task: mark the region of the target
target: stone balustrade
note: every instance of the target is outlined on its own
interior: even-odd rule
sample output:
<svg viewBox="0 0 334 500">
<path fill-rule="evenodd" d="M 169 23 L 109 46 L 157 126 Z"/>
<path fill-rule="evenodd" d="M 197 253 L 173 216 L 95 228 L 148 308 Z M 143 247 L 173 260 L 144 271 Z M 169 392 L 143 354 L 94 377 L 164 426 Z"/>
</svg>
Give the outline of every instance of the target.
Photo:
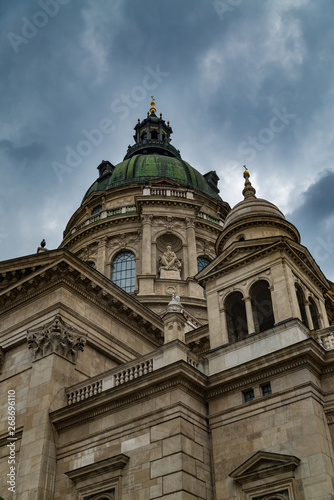
<svg viewBox="0 0 334 500">
<path fill-rule="evenodd" d="M 135 205 L 126 205 L 128 206 L 116 207 L 117 208 L 103 210 L 93 215 L 78 225 L 72 228 L 69 234 L 72 235 L 77 231 L 91 224 L 101 220 L 120 215 L 137 212 Z"/>
<path fill-rule="evenodd" d="M 161 187 L 157 187 L 145 186 L 143 189 L 143 196 L 155 196 L 174 197 L 186 199 L 194 199 L 193 192 L 189 190 L 180 188 Z"/>
<path fill-rule="evenodd" d="M 86 385 L 82 385 L 82 387 L 78 387 L 73 390 L 67 393 L 68 406 L 77 402 L 82 401 L 102 392 L 102 380 L 99 380 L 95 382 L 91 382 Z"/>
<path fill-rule="evenodd" d="M 135 379 L 153 371 L 153 359 L 150 359 L 120 371 L 114 375 L 114 385 L 117 386 L 121 385 L 127 382 Z"/>
<path fill-rule="evenodd" d="M 86 381 L 81 382 L 67 389 L 67 400 L 69 405 L 82 401 L 108 390 L 119 386 L 140 378 L 156 370 L 181 359 L 185 361 L 192 367 L 201 371 L 200 361 L 198 357 L 189 351 L 187 346 L 178 341 L 167 344 L 161 349 L 142 357 L 143 358 L 133 360 L 121 366 L 116 367 L 99 376 L 93 377 Z"/>
</svg>

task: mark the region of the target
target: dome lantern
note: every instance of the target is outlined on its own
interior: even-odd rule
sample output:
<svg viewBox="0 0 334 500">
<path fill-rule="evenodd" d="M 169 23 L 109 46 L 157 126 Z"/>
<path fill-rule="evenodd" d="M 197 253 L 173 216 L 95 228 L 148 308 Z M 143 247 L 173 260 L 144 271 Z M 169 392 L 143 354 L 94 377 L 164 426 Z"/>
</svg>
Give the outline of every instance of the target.
<svg viewBox="0 0 334 500">
<path fill-rule="evenodd" d="M 170 144 L 172 131 L 169 121 L 167 123 L 162 118 L 161 112 L 158 118 L 156 115 L 156 109 L 154 96 L 150 96 L 152 97 L 150 112 L 147 112 L 147 117 L 140 122 L 140 118 L 134 128 L 135 132 L 133 137 L 135 141 L 134 145 L 128 147 L 124 160 L 126 160 L 137 154 L 158 154 L 181 159 L 180 152 Z"/>
</svg>

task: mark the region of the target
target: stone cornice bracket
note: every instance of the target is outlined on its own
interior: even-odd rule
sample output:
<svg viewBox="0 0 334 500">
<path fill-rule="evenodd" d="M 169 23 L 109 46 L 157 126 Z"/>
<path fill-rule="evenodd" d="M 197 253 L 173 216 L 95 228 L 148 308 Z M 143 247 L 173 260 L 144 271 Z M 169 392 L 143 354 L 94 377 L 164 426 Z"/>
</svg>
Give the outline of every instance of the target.
<svg viewBox="0 0 334 500">
<path fill-rule="evenodd" d="M 1 346 L 0 348 L 0 373 L 2 372 L 3 364 L 4 366 L 5 352 L 4 350 Z"/>
<path fill-rule="evenodd" d="M 55 353 L 74 363 L 76 363 L 78 352 L 83 351 L 86 343 L 86 335 L 82 334 L 74 329 L 63 321 L 60 315 L 56 315 L 51 322 L 40 327 L 28 330 L 27 339 L 29 349 L 33 349 L 34 361 L 51 354 Z"/>
</svg>

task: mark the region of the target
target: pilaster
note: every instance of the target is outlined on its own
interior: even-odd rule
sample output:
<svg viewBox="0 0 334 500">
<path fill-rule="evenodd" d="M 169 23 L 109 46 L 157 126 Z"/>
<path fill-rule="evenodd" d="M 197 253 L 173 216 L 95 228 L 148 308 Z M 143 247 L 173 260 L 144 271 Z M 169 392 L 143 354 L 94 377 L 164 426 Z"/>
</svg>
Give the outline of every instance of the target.
<svg viewBox="0 0 334 500">
<path fill-rule="evenodd" d="M 151 250 L 152 243 L 152 239 L 151 235 L 152 231 L 152 220 L 153 216 L 146 214 L 142 216 L 143 237 L 142 235 L 142 274 L 152 274 L 152 248 Z"/>
<path fill-rule="evenodd" d="M 76 332 L 62 321 L 57 315 L 52 322 L 43 327 L 37 328 L 29 332 L 27 338 L 29 348 L 33 350 L 34 359 L 32 365 L 30 384 L 27 396 L 27 402 L 24 420 L 24 429 L 22 437 L 16 487 L 16 500 L 24 500 L 31 498 L 38 500 L 48 500 L 53 498 L 53 493 L 56 470 L 56 435 L 49 419 L 50 406 L 55 400 L 63 395 L 63 388 L 76 382 L 74 368 L 78 351 L 83 349 L 85 342 L 85 337 Z"/>
</svg>

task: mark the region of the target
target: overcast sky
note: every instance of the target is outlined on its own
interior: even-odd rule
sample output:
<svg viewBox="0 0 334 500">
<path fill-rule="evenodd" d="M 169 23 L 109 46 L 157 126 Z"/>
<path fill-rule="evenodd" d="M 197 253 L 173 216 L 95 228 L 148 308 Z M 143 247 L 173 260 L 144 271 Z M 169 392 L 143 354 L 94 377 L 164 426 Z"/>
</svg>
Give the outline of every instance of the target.
<svg viewBox="0 0 334 500">
<path fill-rule="evenodd" d="M 115 164 L 123 160 L 128 145 L 133 143 L 133 129 L 138 118 L 144 118 L 150 106 L 150 95 L 155 95 L 157 110 L 173 127 L 172 144 L 181 151 L 182 157 L 202 173 L 215 169 L 220 177 L 220 195 L 232 206 L 242 199 L 243 179 L 243 164 L 247 164 L 257 196 L 275 203 L 299 229 L 302 239 L 328 278 L 334 281 L 333 63 L 334 2 L 330 0 L 109 0 L 0 0 L 1 40 L 0 229 L 0 259 L 4 260 L 36 252 L 41 239 L 45 238 L 49 249 L 59 247 L 67 221 L 80 204 L 84 193 L 97 177 L 100 160 L 108 160 Z"/>
</svg>

